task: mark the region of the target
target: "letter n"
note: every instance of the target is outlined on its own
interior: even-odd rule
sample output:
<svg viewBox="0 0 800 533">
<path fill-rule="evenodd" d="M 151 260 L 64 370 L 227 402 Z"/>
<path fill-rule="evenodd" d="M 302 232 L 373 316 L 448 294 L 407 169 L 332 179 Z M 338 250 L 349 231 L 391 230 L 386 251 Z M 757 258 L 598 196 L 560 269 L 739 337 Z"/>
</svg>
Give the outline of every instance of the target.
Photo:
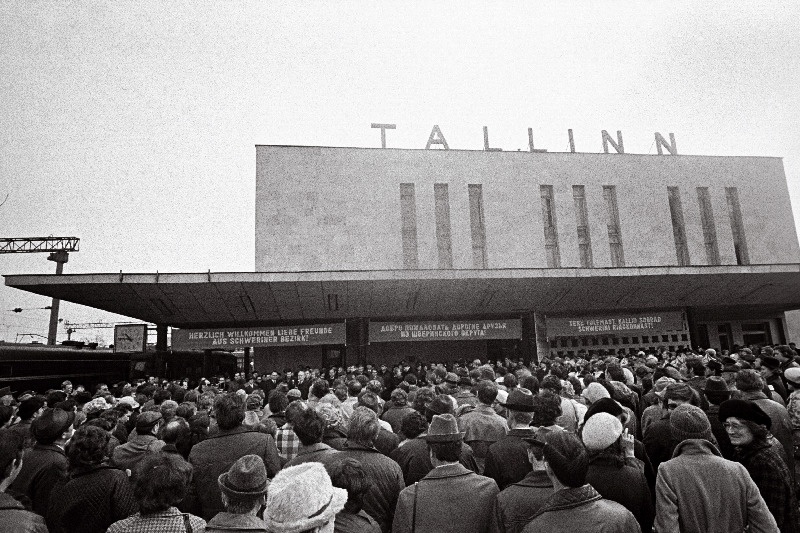
<svg viewBox="0 0 800 533">
<path fill-rule="evenodd" d="M 657 149 L 659 155 L 663 155 L 663 151 L 662 148 L 664 148 L 668 151 L 670 155 L 677 155 L 677 148 L 674 134 L 669 132 L 670 143 L 668 144 L 664 138 L 659 132 L 655 132 L 655 138 Z"/>
<path fill-rule="evenodd" d="M 608 143 L 610 143 L 613 147 L 617 153 L 624 153 L 624 148 L 622 136 L 622 133 L 619 129 L 617 132 L 617 141 L 615 142 L 611 137 L 606 130 L 601 130 L 604 153 L 609 153 Z"/>
<path fill-rule="evenodd" d="M 449 150 L 449 147 L 438 125 L 434 125 L 433 127 L 426 145 L 426 149 L 430 149 L 432 145 L 437 144 L 442 145 L 444 150 Z"/>
</svg>

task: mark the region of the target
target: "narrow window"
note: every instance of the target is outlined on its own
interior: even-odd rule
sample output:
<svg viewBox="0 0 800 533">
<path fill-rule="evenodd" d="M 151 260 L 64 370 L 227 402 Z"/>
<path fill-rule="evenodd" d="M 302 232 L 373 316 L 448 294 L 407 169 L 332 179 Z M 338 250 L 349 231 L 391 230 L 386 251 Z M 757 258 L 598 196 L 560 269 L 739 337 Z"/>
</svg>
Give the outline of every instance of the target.
<svg viewBox="0 0 800 533">
<path fill-rule="evenodd" d="M 585 195 L 585 187 L 581 185 L 573 185 L 573 195 L 577 224 L 577 232 L 580 264 L 582 268 L 593 268 L 593 262 L 588 221 L 588 214 Z"/>
<path fill-rule="evenodd" d="M 400 187 L 401 211 L 403 265 L 404 269 L 414 269 L 418 268 L 417 234 L 417 227 L 415 197 L 415 185 L 412 183 L 402 183 Z"/>
<path fill-rule="evenodd" d="M 698 187 L 697 192 L 700 211 L 702 228 L 703 230 L 707 264 L 712 265 L 719 265 L 720 263 L 716 232 L 711 201 L 708 187 Z"/>
<path fill-rule="evenodd" d="M 624 267 L 625 263 L 621 233 L 621 229 L 617 201 L 616 190 L 616 186 L 603 186 L 603 195 L 606 207 L 608 223 L 607 224 L 611 261 L 612 267 Z"/>
<path fill-rule="evenodd" d="M 482 185 L 478 184 L 468 184 L 471 230 L 473 254 L 473 264 L 475 268 L 487 268 L 487 254 L 486 245 L 485 224 L 482 193 Z"/>
<path fill-rule="evenodd" d="M 677 187 L 668 187 L 668 195 L 669 205 L 676 251 L 677 262 L 679 266 L 686 266 L 690 265 L 690 261 L 685 230 L 685 224 L 683 214 L 679 188 Z"/>
<path fill-rule="evenodd" d="M 438 267 L 442 269 L 452 269 L 452 254 L 451 231 L 450 212 L 448 186 L 447 184 L 434 184 L 436 231 L 438 254 Z"/>
<path fill-rule="evenodd" d="M 744 230 L 742 217 L 737 188 L 733 187 L 726 187 L 725 189 L 727 202 L 730 214 L 730 218 L 734 248 L 736 259 L 738 265 L 746 265 L 750 264 L 748 250 Z"/>
<path fill-rule="evenodd" d="M 560 268 L 560 254 L 558 244 L 557 224 L 553 190 L 553 185 L 540 185 L 540 191 L 545 245 L 548 268 Z"/>
</svg>

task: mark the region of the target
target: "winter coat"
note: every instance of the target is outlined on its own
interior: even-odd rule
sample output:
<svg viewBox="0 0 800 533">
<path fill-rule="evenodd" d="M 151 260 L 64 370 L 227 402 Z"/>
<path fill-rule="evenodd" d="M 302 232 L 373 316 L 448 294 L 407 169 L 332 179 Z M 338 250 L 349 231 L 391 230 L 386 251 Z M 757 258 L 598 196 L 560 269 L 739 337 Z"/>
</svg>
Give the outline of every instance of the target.
<svg viewBox="0 0 800 533">
<path fill-rule="evenodd" d="M 525 436 L 532 437 L 534 433 L 534 428 L 517 428 L 509 431 L 507 435 L 489 446 L 485 462 L 484 475 L 495 480 L 502 491 L 511 484 L 521 481 L 532 469 L 527 453 L 529 446 L 521 437 Z"/>
<path fill-rule="evenodd" d="M 727 533 L 744 531 L 748 526 L 750 533 L 776 533 L 777 525 L 758 489 L 744 466 L 738 463 L 722 458 L 718 449 L 705 439 L 687 439 L 676 446 L 672 459 L 661 464 L 658 470 L 656 488 L 656 509 L 655 530 L 659 533 L 665 532 L 708 533 Z"/>
<path fill-rule="evenodd" d="M 476 474 L 458 463 L 454 463 L 435 468 L 419 482 L 404 489 L 400 494 L 392 527 L 392 533 L 410 533 L 414 531 L 418 533 L 481 533 L 495 531 L 493 507 L 499 490 L 494 480 Z"/>
<path fill-rule="evenodd" d="M 495 507 L 495 522 L 500 533 L 519 533 L 533 518 L 541 507 L 554 493 L 552 482 L 544 471 L 530 471 L 521 481 L 512 484 L 498 494 Z"/>
<path fill-rule="evenodd" d="M 414 439 L 409 439 L 391 453 L 390 457 L 399 464 L 403 475 L 405 486 L 411 485 L 425 477 L 433 468 L 433 466 L 430 460 L 429 451 L 423 434 Z M 462 443 L 462 447 L 459 462 L 466 468 L 476 473 L 478 472 L 478 466 L 475 460 L 472 449 L 467 445 Z"/>
<path fill-rule="evenodd" d="M 21 503 L 8 494 L 0 491 L 0 525 L 2 525 L 3 530 L 16 533 L 48 533 L 48 529 L 43 518 L 39 515 L 26 510 Z"/>
<path fill-rule="evenodd" d="M 79 470 L 71 473 L 70 479 L 53 490 L 47 520 L 50 533 L 104 533 L 111 524 L 132 515 L 139 510 L 133 494 L 133 488 L 125 472 L 108 466 L 98 465 L 91 468 Z"/>
<path fill-rule="evenodd" d="M 349 440 L 340 453 L 341 458 L 349 457 L 360 461 L 366 476 L 372 483 L 364 497 L 363 510 L 375 519 L 381 527 L 382 531 L 386 532 L 390 530 L 398 497 L 404 486 L 402 471 L 397 463 L 374 448 L 364 446 Z"/>
<path fill-rule="evenodd" d="M 51 495 L 53 488 L 68 478 L 68 461 L 62 448 L 52 444 L 47 445 L 37 444 L 24 455 L 22 467 L 16 479 L 9 487 L 9 492 L 16 492 L 26 495 L 31 501 L 31 510 L 42 516 L 47 515 Z"/>
<path fill-rule="evenodd" d="M 523 529 L 523 533 L 571 533 L 589 531 L 596 533 L 640 533 L 641 530 L 633 514 L 620 504 L 603 498 L 592 486 L 587 484 L 581 487 L 562 489 L 554 494 L 546 501 L 527 526 Z M 590 523 L 591 527 L 586 529 Z"/>
<path fill-rule="evenodd" d="M 194 468 L 191 488 L 192 496 L 196 497 L 201 507 L 201 516 L 207 520 L 224 510 L 217 481 L 219 476 L 230 468 L 234 462 L 245 455 L 254 454 L 263 459 L 269 478 L 274 477 L 280 469 L 281 465 L 274 439 L 270 435 L 248 430 L 241 425 L 229 430 L 221 430 L 216 434 L 195 445 L 190 452 L 189 461 Z"/>
<path fill-rule="evenodd" d="M 620 503 L 634 515 L 642 530 L 646 532 L 651 532 L 654 518 L 654 507 L 646 479 L 643 471 L 632 466 L 628 466 L 623 463 L 617 464 L 611 457 L 600 455 L 590 460 L 586 481 L 606 499 Z"/>
</svg>

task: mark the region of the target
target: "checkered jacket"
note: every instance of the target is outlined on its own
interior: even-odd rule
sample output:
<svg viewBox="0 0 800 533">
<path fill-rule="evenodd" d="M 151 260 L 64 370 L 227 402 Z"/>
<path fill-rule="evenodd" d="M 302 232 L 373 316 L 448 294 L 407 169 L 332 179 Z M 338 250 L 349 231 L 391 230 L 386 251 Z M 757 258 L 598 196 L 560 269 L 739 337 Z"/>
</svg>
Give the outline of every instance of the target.
<svg viewBox="0 0 800 533">
<path fill-rule="evenodd" d="M 294 458 L 298 453 L 301 444 L 298 437 L 294 432 L 290 423 L 287 423 L 276 431 L 276 445 L 278 450 L 278 454 L 282 460 L 288 461 Z"/>
</svg>

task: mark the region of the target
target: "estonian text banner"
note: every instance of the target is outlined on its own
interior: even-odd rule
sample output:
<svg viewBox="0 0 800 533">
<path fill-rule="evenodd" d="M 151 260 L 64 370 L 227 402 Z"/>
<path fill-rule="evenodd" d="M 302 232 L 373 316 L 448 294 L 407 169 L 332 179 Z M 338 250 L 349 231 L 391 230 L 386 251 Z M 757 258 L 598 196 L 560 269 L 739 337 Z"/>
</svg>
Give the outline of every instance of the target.
<svg viewBox="0 0 800 533">
<path fill-rule="evenodd" d="M 668 311 L 664 312 L 639 313 L 620 315 L 590 316 L 558 318 L 547 317 L 546 322 L 548 338 L 564 336 L 589 336 L 601 334 L 631 334 L 640 333 L 645 334 L 649 331 L 678 331 L 685 330 L 686 326 L 683 311 Z"/>
<path fill-rule="evenodd" d="M 172 331 L 172 350 L 213 349 L 232 349 L 244 347 L 288 346 L 297 345 L 345 344 L 345 323 L 268 327 L 238 328 L 182 329 Z"/>
<path fill-rule="evenodd" d="M 418 341 L 453 340 L 521 339 L 522 326 L 520 319 L 512 319 L 508 320 L 446 321 L 406 322 L 369 322 L 369 342 L 395 342 Z"/>
</svg>

